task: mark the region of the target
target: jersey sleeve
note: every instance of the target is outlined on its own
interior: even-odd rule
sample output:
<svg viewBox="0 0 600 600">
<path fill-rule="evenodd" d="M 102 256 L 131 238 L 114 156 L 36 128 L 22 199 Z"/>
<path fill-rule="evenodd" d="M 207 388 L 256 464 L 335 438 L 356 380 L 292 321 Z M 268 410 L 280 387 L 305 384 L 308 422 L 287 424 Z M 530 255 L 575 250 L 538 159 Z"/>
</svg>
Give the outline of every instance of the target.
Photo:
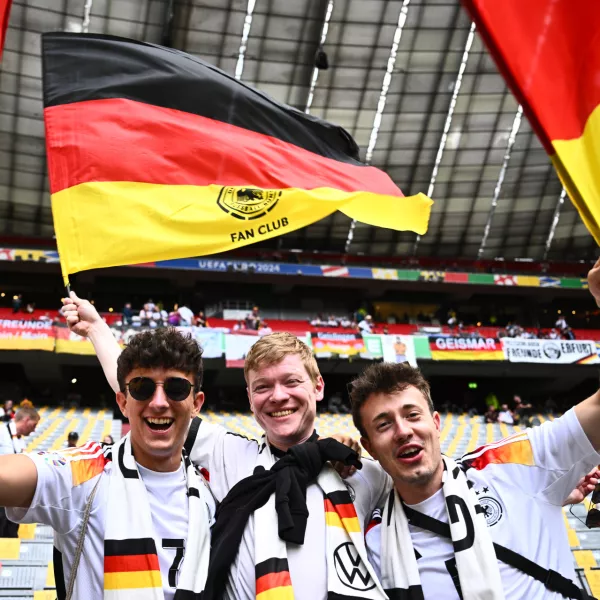
<svg viewBox="0 0 600 600">
<path fill-rule="evenodd" d="M 593 447 L 580 424 L 574 409 L 571 409 L 560 418 L 553 421 L 549 421 L 540 426 L 528 430 L 528 435 L 532 446 L 535 464 L 539 467 L 539 490 L 545 497 L 547 501 L 553 504 L 561 505 L 583 476 L 600 463 L 600 455 Z"/>
<path fill-rule="evenodd" d="M 582 428 L 573 408 L 560 418 L 526 430 L 496 443 L 485 446 L 464 457 L 463 462 L 467 467 L 483 470 L 511 485 L 517 485 L 521 491 L 531 496 L 537 496 L 549 503 L 560 506 L 583 476 L 600 462 L 600 456 L 594 449 Z"/>
<path fill-rule="evenodd" d="M 0 455 L 13 454 L 14 450 L 11 437 L 7 429 L 1 421 L 0 424 Z"/>
<path fill-rule="evenodd" d="M 6 508 L 9 519 L 19 523 L 40 523 L 48 525 L 61 534 L 66 534 L 79 524 L 85 509 L 86 502 L 97 481 L 104 471 L 106 461 L 99 445 L 95 444 L 97 452 L 86 455 L 82 455 L 80 450 L 59 452 L 39 452 L 26 455 L 35 463 L 38 479 L 35 493 L 30 508 Z"/>
<path fill-rule="evenodd" d="M 382 506 L 391 488 L 391 479 L 383 469 L 378 462 L 368 458 L 363 458 L 362 463 L 363 467 L 347 480 L 347 484 L 355 493 L 354 503 L 358 514 L 361 520 L 361 525 L 365 528 L 369 521 L 374 510 Z"/>
<path fill-rule="evenodd" d="M 208 481 L 212 491 L 218 501 L 222 501 L 229 491 L 239 480 L 252 474 L 259 448 L 258 442 L 240 435 L 231 432 L 219 425 L 212 424 L 201 418 L 192 441 L 189 436 L 186 445 L 191 448 L 189 453 L 191 462 L 202 470 L 203 474 Z"/>
</svg>

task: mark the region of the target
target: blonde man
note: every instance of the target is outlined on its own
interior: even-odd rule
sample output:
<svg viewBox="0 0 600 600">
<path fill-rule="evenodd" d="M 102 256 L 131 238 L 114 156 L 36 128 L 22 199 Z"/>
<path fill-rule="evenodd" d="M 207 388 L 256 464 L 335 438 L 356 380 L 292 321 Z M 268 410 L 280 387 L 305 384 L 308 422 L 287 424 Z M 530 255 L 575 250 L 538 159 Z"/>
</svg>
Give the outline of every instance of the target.
<svg viewBox="0 0 600 600">
<path fill-rule="evenodd" d="M 265 336 L 256 342 L 247 356 L 244 370 L 250 407 L 256 420 L 266 433 L 261 441 L 251 440 L 198 418 L 193 421 L 186 445 L 193 463 L 208 470 L 211 487 L 216 498 L 221 502 L 235 484 L 254 473 L 256 467 L 272 465 L 292 447 L 318 437 L 315 431 L 316 408 L 324 393 L 324 382 L 311 350 L 294 335 L 279 332 Z M 376 597 L 380 587 L 370 566 L 361 557 L 367 553 L 347 542 L 331 549 L 323 492 L 315 481 L 307 486 L 306 501 L 309 514 L 304 545 L 286 544 L 287 560 L 295 600 L 325 600 L 334 585 L 350 596 Z M 120 350 L 107 326 L 100 318 L 92 305 L 73 295 L 64 307 L 67 321 L 74 331 L 91 339 L 109 382 L 115 386 L 116 359 Z M 255 514 L 246 526 L 236 559 L 230 570 L 224 597 L 234 599 L 253 600 L 262 589 L 265 579 L 257 583 L 261 570 L 257 553 L 261 532 L 255 530 Z M 361 530 L 372 512 L 387 492 L 388 477 L 373 461 L 365 460 L 361 469 L 345 481 L 350 498 L 347 510 L 355 512 Z"/>
</svg>

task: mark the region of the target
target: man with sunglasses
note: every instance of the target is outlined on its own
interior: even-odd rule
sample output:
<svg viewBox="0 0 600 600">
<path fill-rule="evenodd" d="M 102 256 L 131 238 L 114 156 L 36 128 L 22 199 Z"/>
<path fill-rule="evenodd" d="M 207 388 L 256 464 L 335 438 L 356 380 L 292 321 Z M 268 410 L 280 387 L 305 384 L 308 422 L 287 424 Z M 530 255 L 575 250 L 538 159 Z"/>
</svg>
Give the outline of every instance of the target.
<svg viewBox="0 0 600 600">
<path fill-rule="evenodd" d="M 206 484 L 191 465 L 183 449 L 190 422 L 203 405 L 201 350 L 193 339 L 170 328 L 138 334 L 118 357 L 116 376 L 118 382 L 117 405 L 130 422 L 131 431 L 112 447 L 93 442 L 69 450 L 0 457 L 0 505 L 9 507 L 7 514 L 15 522 L 48 524 L 54 529 L 54 565 L 58 599 L 63 600 L 73 587 L 73 599 L 126 598 L 174 599 L 175 591 L 195 597 L 203 591 L 208 565 L 211 524 L 216 506 Z"/>
<path fill-rule="evenodd" d="M 199 419 L 193 421 L 186 445 L 192 448 L 190 456 L 195 465 L 209 470 L 211 488 L 217 500 L 222 501 L 235 484 L 253 474 L 256 467 L 269 468 L 292 447 L 315 438 L 316 403 L 323 399 L 324 383 L 311 350 L 294 335 L 279 332 L 265 336 L 255 343 L 246 359 L 245 375 L 251 410 L 265 433 L 260 443 L 229 432 L 224 428 Z M 363 537 L 353 545 L 346 542 L 331 547 L 331 517 L 326 511 L 322 489 L 313 480 L 306 490 L 306 502 L 309 513 L 303 545 L 286 544 L 289 573 L 296 600 L 324 600 L 342 589 L 345 595 L 365 598 L 378 597 L 380 587 L 374 580 L 371 567 L 361 560 L 357 549 Z M 93 343 L 108 380 L 114 388 L 117 384 L 115 367 L 120 349 L 108 327 L 91 303 L 79 299 L 72 292 L 70 300 L 65 298 L 63 310 L 69 325 L 75 333 L 88 337 Z M 256 563 L 262 536 L 255 529 L 256 512 L 245 527 L 238 553 L 228 575 L 224 598 L 255 600 L 270 575 L 257 579 L 262 567 Z M 346 479 L 348 511 L 354 513 L 361 530 L 387 491 L 388 477 L 372 460 L 364 460 L 362 469 Z"/>
</svg>

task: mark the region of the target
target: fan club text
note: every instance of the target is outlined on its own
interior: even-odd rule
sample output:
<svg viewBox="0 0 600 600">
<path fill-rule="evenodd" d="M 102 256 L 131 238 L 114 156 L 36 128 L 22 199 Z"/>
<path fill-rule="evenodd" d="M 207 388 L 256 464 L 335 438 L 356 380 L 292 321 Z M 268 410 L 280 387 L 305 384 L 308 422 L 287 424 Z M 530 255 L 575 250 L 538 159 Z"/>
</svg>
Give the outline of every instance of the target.
<svg viewBox="0 0 600 600">
<path fill-rule="evenodd" d="M 273 233 L 278 230 L 287 227 L 289 224 L 288 218 L 284 217 L 273 222 L 260 225 L 258 228 L 246 229 L 242 231 L 232 232 L 230 233 L 231 241 L 234 242 L 244 241 L 255 238 L 255 235 L 261 236 Z"/>
</svg>

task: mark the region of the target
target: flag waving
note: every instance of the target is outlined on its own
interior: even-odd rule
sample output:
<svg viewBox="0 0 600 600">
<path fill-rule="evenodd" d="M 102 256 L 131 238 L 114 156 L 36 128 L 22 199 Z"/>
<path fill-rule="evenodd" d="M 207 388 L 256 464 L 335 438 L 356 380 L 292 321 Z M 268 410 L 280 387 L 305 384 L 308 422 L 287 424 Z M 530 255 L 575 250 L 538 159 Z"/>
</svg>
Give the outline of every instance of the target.
<svg viewBox="0 0 600 600">
<path fill-rule="evenodd" d="M 55 33 L 42 36 L 44 113 L 53 216 L 63 276 L 89 269 L 216 253 L 287 233 L 323 218 L 337 210 L 366 224 L 425 233 L 432 202 L 422 194 L 406 198 L 385 172 L 359 162 L 357 145 L 347 131 L 281 104 L 201 60 L 178 51 L 146 43 L 100 35 Z"/>
<path fill-rule="evenodd" d="M 475 22 L 482 37 L 551 159 L 571 199 L 596 242 L 600 244 L 600 76 L 600 6 L 593 0 L 463 0 L 464 5 Z"/>
</svg>

